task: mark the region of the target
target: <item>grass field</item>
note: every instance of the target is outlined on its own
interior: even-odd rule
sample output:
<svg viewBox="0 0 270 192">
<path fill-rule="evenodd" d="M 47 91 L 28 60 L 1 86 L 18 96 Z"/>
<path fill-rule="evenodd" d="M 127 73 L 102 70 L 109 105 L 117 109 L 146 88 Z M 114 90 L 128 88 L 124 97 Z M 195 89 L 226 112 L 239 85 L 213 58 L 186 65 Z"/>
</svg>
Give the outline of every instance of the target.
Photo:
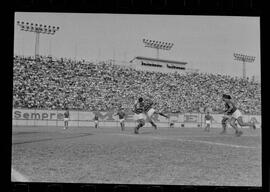
<svg viewBox="0 0 270 192">
<path fill-rule="evenodd" d="M 244 134 L 240 137 L 235 136 L 233 131 L 230 127 L 226 135 L 219 135 L 220 129 L 212 129 L 209 133 L 204 132 L 202 128 L 162 128 L 155 130 L 150 127 L 140 128 L 140 135 L 135 135 L 132 128 L 128 128 L 122 133 L 119 127 L 102 128 L 84 127 L 85 128 L 71 127 L 66 130 L 59 127 L 13 127 L 12 138 L 12 181 L 24 180 L 34 182 L 89 183 L 137 184 L 208 185 L 243 186 L 262 186 L 261 149 L 261 129 L 256 130 L 244 129 Z"/>
</svg>

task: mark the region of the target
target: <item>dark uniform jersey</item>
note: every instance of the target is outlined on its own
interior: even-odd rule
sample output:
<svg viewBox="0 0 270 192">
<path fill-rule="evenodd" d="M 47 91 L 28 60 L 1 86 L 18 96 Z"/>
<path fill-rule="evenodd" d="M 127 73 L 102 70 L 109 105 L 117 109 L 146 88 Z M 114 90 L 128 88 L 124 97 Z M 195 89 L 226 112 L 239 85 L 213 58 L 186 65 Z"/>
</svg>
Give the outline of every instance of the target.
<svg viewBox="0 0 270 192">
<path fill-rule="evenodd" d="M 64 114 L 64 118 L 69 118 L 69 111 L 66 111 Z"/>
<path fill-rule="evenodd" d="M 126 114 L 122 111 L 120 111 L 115 114 L 119 116 L 119 119 L 124 119 L 125 115 Z"/>
<path fill-rule="evenodd" d="M 148 112 L 152 107 L 154 103 L 153 102 L 153 101 L 149 99 L 146 99 L 142 102 L 144 102 L 144 112 Z"/>
<path fill-rule="evenodd" d="M 98 120 L 98 116 L 96 114 L 94 117 L 94 120 L 98 121 L 96 120 Z"/>
<path fill-rule="evenodd" d="M 205 116 L 205 120 L 212 120 L 213 119 L 211 115 L 210 114 L 206 114 Z"/>
<path fill-rule="evenodd" d="M 134 106 L 134 112 L 137 114 L 143 113 L 145 108 L 145 106 L 143 102 L 137 102 Z"/>
<path fill-rule="evenodd" d="M 232 115 L 237 109 L 235 105 L 232 101 L 229 101 L 225 103 L 225 105 L 226 111 L 228 115 Z M 229 111 L 231 105 L 232 107 L 231 111 L 230 109 Z"/>
</svg>

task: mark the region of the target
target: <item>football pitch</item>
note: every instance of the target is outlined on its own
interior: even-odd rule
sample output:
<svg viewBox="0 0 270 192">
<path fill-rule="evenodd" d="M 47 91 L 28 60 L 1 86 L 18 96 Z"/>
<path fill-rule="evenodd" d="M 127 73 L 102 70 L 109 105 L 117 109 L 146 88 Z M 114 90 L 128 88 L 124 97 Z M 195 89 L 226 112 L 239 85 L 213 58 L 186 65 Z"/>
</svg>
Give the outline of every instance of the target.
<svg viewBox="0 0 270 192">
<path fill-rule="evenodd" d="M 71 127 L 65 130 L 61 127 L 30 127 L 14 126 L 12 132 L 12 181 L 34 182 L 87 183 L 141 184 L 184 185 L 260 186 L 262 185 L 261 144 L 261 129 L 253 130 L 243 128 L 244 134 L 240 137 L 236 137 L 230 127 L 225 135 L 219 134 L 222 129 L 214 128 L 205 133 L 202 128 L 160 128 L 156 130 L 149 126 L 140 129 L 140 134 L 134 134 L 133 128 L 127 128 L 122 132 L 120 126 L 114 125 L 110 127 L 101 127 L 97 129 L 90 127 Z"/>
</svg>

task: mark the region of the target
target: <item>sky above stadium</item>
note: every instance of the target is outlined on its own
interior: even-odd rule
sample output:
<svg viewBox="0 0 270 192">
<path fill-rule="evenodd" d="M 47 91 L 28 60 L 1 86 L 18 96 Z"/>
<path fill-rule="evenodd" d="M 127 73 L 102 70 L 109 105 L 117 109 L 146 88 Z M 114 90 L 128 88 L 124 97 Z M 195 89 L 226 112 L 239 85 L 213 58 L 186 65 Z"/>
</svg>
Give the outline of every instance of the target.
<svg viewBox="0 0 270 192">
<path fill-rule="evenodd" d="M 44 34 L 40 36 L 40 44 L 39 53 L 42 55 L 51 55 L 55 57 L 63 57 L 89 60 L 94 61 L 113 59 L 124 61 L 131 61 L 135 56 L 156 57 L 156 50 L 144 47 L 142 40 L 143 38 L 174 43 L 174 45 L 170 51 L 160 51 L 159 58 L 187 62 L 187 67 L 190 68 L 198 69 L 202 72 L 224 74 L 234 76 L 242 76 L 242 62 L 234 60 L 233 53 L 241 53 L 256 57 L 254 63 L 247 63 L 246 71 L 248 76 L 260 76 L 260 17 L 205 16 L 158 15 L 106 14 L 51 13 L 25 13 L 19 12 L 15 14 L 14 29 L 14 53 L 20 55 L 34 55 L 35 45 L 35 34 L 29 32 L 21 31 L 17 25 L 17 21 L 31 22 L 41 24 L 61 27 L 53 36 Z"/>
</svg>

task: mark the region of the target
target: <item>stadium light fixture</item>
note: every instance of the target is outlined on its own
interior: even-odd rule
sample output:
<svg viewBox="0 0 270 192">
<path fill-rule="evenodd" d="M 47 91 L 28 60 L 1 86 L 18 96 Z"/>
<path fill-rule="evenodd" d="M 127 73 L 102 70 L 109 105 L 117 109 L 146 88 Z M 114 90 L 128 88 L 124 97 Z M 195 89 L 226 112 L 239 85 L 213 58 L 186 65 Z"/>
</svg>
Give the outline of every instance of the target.
<svg viewBox="0 0 270 192">
<path fill-rule="evenodd" d="M 36 34 L 35 45 L 35 56 L 36 58 L 39 54 L 39 42 L 41 32 L 43 34 L 53 35 L 61 28 L 53 26 L 53 30 L 51 30 L 51 26 L 49 24 L 49 26 L 41 24 L 25 22 L 17 21 L 17 25 L 19 26 L 22 31 L 30 32 L 34 32 Z"/>
<path fill-rule="evenodd" d="M 151 40 L 143 38 L 143 40 L 142 40 L 145 46 L 145 47 L 152 48 L 156 49 L 157 51 L 157 58 L 159 58 L 159 50 L 171 50 L 171 48 L 172 48 L 174 44 L 172 43 L 165 42 L 153 40 Z"/>
<path fill-rule="evenodd" d="M 235 60 L 242 61 L 243 67 L 242 72 L 243 70 L 243 77 L 245 80 L 246 76 L 246 62 L 253 63 L 255 61 L 255 57 L 253 56 L 244 55 L 244 54 L 235 53 L 233 54 L 235 59 Z"/>
</svg>

